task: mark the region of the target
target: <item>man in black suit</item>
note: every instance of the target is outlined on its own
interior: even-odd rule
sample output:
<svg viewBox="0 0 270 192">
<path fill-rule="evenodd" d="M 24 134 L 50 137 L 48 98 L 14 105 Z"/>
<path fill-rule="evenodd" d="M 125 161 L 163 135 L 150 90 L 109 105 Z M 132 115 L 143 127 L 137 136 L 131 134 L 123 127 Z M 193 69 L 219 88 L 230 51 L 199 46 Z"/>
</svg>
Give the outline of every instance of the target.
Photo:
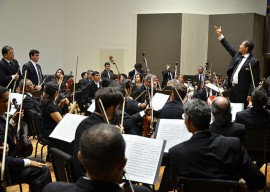
<svg viewBox="0 0 270 192">
<path fill-rule="evenodd" d="M 0 62 L 0 85 L 4 87 L 11 88 L 14 93 L 15 90 L 19 85 L 19 81 L 23 78 L 22 77 L 19 67 L 18 61 L 14 59 L 14 50 L 12 47 L 8 46 L 4 46 L 2 49 L 2 53 L 3 57 L 1 61 Z"/>
<path fill-rule="evenodd" d="M 168 81 L 174 79 L 175 77 L 175 73 L 171 71 L 171 66 L 172 65 L 168 64 L 166 66 L 166 71 L 162 71 L 163 80 L 162 83 L 162 88 L 164 88 L 167 84 Z"/>
<path fill-rule="evenodd" d="M 203 89 L 205 85 L 205 80 L 209 78 L 208 77 L 204 72 L 204 67 L 200 66 L 198 68 L 198 72 L 196 81 L 198 88 L 198 90 Z M 206 68 L 208 64 L 209 63 L 206 63 Z"/>
<path fill-rule="evenodd" d="M 96 92 L 101 86 L 100 79 L 100 75 L 98 71 L 93 71 L 92 73 L 93 79 L 87 86 L 84 91 L 83 94 L 82 100 L 83 104 L 87 104 L 87 103 L 91 104 L 93 99 L 94 99 L 94 96 Z"/>
<path fill-rule="evenodd" d="M 172 92 L 170 97 L 171 97 L 170 101 L 167 102 L 160 111 L 158 116 L 160 120 L 161 119 L 182 119 L 182 114 L 184 113 L 183 104 L 182 102 L 186 96 L 187 90 L 186 86 L 183 84 L 176 83 L 174 86 L 175 88 Z M 179 98 L 181 97 L 181 99 Z M 179 96 L 180 94 L 180 97 Z"/>
<path fill-rule="evenodd" d="M 125 149 L 126 145 L 123 137 L 119 131 L 114 125 L 103 124 L 105 123 L 96 125 L 85 131 L 80 139 L 80 150 L 78 153 L 78 157 L 80 161 L 83 165 L 86 170 L 86 176 L 78 179 L 75 183 L 71 183 L 57 182 L 48 184 L 43 191 L 44 192 L 64 191 L 77 192 L 83 191 L 94 192 L 122 192 L 123 190 L 119 185 L 124 174 L 124 168 L 126 164 L 127 160 L 125 156 Z M 143 186 L 133 186 L 135 192 L 147 192 L 152 191 Z M 130 190 L 126 190 L 124 191 L 130 192 Z"/>
<path fill-rule="evenodd" d="M 114 78 L 114 75 L 112 74 L 114 74 L 112 70 L 110 70 L 110 63 L 108 62 L 107 61 L 104 65 L 105 68 L 103 72 L 102 70 L 101 77 L 101 79 L 107 78 L 112 79 Z"/>
<path fill-rule="evenodd" d="M 209 97 L 212 96 L 217 96 L 217 92 L 216 91 L 212 89 L 207 86 L 208 83 L 211 83 L 209 79 L 205 79 L 204 82 L 204 87 L 202 89 L 198 90 L 196 90 L 194 94 L 194 98 L 196 98 L 204 101 L 207 102 Z"/>
<path fill-rule="evenodd" d="M 230 95 L 229 98 L 232 103 L 244 103 L 245 107 L 251 99 L 251 94 L 253 87 L 258 85 L 259 81 L 260 73 L 259 66 L 259 62 L 251 53 L 253 49 L 254 45 L 251 40 L 246 40 L 241 43 L 238 51 L 232 47 L 223 35 L 221 27 L 215 26 L 215 31 L 218 38 L 223 46 L 229 53 L 232 57 L 230 64 L 227 71 L 228 79 L 228 86 Z M 253 86 L 252 74 L 253 74 L 254 84 Z M 252 72 L 250 69 L 251 66 Z"/>
<path fill-rule="evenodd" d="M 89 82 L 88 78 L 87 77 L 87 72 L 82 72 L 81 75 L 82 80 L 81 78 L 78 83 L 79 87 L 79 90 L 84 91 L 84 90 L 87 86 L 87 82 Z"/>
<path fill-rule="evenodd" d="M 243 124 L 231 122 L 232 120 L 232 116 L 231 111 L 230 102 L 227 98 L 223 97 L 218 97 L 212 102 L 211 106 L 211 110 L 213 115 L 213 121 L 210 126 L 210 131 L 216 134 L 222 135 L 226 137 L 237 137 L 242 141 L 244 140 L 245 134 L 245 127 Z"/>
<path fill-rule="evenodd" d="M 142 64 L 140 63 L 136 63 L 134 66 L 135 69 L 131 71 L 128 73 L 128 78 L 133 82 L 131 83 L 135 83 L 135 78 L 136 74 L 140 74 L 144 73 L 144 70 L 142 70 Z"/>
<path fill-rule="evenodd" d="M 263 188 L 266 180 L 264 175 L 260 171 L 253 163 L 247 153 L 246 149 L 241 144 L 240 139 L 233 137 L 226 137 L 219 135 L 212 134 L 209 130 L 209 125 L 211 118 L 211 112 L 206 103 L 200 100 L 192 100 L 187 103 L 185 109 L 185 123 L 189 132 L 190 132 L 194 135 L 190 139 L 173 147 L 169 150 L 170 166 L 166 167 L 167 171 L 165 171 L 161 184 L 160 191 L 169 191 L 169 184 L 173 185 L 176 176 L 180 176 L 190 178 L 217 179 L 226 180 L 233 180 L 238 181 L 239 177 L 245 180 L 249 190 L 254 191 Z M 168 179 L 168 175 L 171 175 L 171 179 Z"/>
<path fill-rule="evenodd" d="M 31 49 L 29 53 L 30 61 L 24 64 L 22 68 L 23 77 L 27 69 L 27 76 L 25 76 L 33 82 L 35 86 L 35 89 L 39 91 L 42 89 L 43 77 L 42 71 L 40 65 L 38 64 L 39 58 L 39 51 L 35 49 Z"/>
<path fill-rule="evenodd" d="M 8 125 L 8 131 L 7 142 L 9 150 L 8 149 L 6 160 L 6 167 L 7 171 L 5 172 L 6 176 L 7 185 L 13 185 L 21 183 L 28 183 L 31 189 L 31 192 L 41 192 L 44 186 L 50 182 L 51 182 L 51 177 L 50 172 L 43 160 L 31 158 L 32 159 L 24 158 L 18 158 L 16 152 L 16 145 L 14 139 L 16 135 L 15 130 L 17 126 L 18 121 L 19 111 L 13 115 L 11 120 Z M 0 144 L 4 141 L 5 130 L 6 124 L 5 112 L 7 111 L 9 94 L 7 89 L 1 86 L 0 87 Z"/>
</svg>

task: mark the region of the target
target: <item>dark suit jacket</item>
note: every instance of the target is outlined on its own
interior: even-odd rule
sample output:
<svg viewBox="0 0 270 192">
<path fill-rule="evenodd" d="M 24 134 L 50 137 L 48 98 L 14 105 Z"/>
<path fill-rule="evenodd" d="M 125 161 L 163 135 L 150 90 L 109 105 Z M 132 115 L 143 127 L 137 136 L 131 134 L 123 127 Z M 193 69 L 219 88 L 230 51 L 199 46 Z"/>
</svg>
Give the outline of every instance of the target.
<svg viewBox="0 0 270 192">
<path fill-rule="evenodd" d="M 245 126 L 243 124 L 230 122 L 224 125 L 220 126 L 215 123 L 215 120 L 210 126 L 210 130 L 212 133 L 222 135 L 226 137 L 237 137 L 242 141 L 244 140 L 245 134 Z"/>
<path fill-rule="evenodd" d="M 27 78 L 31 80 L 34 85 L 39 85 L 38 80 L 38 75 L 34 66 L 30 60 L 29 62 L 25 63 L 22 68 L 23 77 L 26 70 L 27 70 Z M 43 80 L 43 76 L 41 68 L 39 64 L 36 64 L 37 67 L 41 74 L 42 80 L 41 78 L 41 83 Z"/>
<path fill-rule="evenodd" d="M 169 76 L 169 71 L 165 70 L 167 71 L 162 71 L 163 80 L 162 83 L 162 88 L 166 86 L 168 81 L 175 78 L 175 73 L 170 71 L 172 78 Z"/>
<path fill-rule="evenodd" d="M 269 125 L 270 123 L 270 110 L 263 109 L 259 110 L 257 109 L 251 108 L 243 111 L 237 112 L 236 115 L 235 122 L 243 124 L 247 126 L 251 126 L 256 127 L 259 129 L 261 128 L 259 127 L 265 127 L 265 125 Z"/>
<path fill-rule="evenodd" d="M 135 101 L 138 101 L 140 103 L 144 103 L 146 101 L 147 97 L 147 91 L 146 91 L 147 89 L 145 85 L 143 83 L 141 86 L 137 87 L 133 93 L 133 99 L 137 99 L 135 98 L 140 97 Z M 150 88 L 149 91 L 149 95 L 150 97 L 151 90 Z M 156 91 L 154 89 L 154 95 Z"/>
<path fill-rule="evenodd" d="M 206 89 L 204 88 L 202 89 L 200 89 L 197 93 L 196 99 L 197 98 L 206 102 L 208 98 L 206 93 Z M 212 91 L 212 95 L 215 96 L 216 96 L 217 92 L 213 90 Z"/>
<path fill-rule="evenodd" d="M 173 147 L 169 151 L 170 165 L 168 173 L 172 172 L 172 177 L 181 176 L 191 178 L 196 178 L 230 180 L 238 181 L 240 175 L 246 182 L 250 189 L 261 189 L 265 184 L 265 177 L 253 163 L 247 153 L 246 149 L 241 144 L 239 138 L 230 137 L 226 137 L 219 135 L 212 134 L 212 133 L 208 131 L 206 132 L 200 132 L 196 133 L 188 140 Z"/>
<path fill-rule="evenodd" d="M 90 82 L 88 78 L 82 78 L 84 79 L 80 79 L 79 82 L 79 89 L 83 91 L 84 91 L 87 86 L 88 85 L 89 85 L 91 81 Z"/>
<path fill-rule="evenodd" d="M 14 69 L 12 69 L 7 61 L 3 58 L 0 62 L 0 85 L 4 87 L 6 87 L 12 79 L 12 75 L 16 74 L 18 71 L 19 77 L 19 78 L 16 82 L 16 87 L 14 88 L 17 88 L 22 77 L 17 60 L 12 60 L 13 66 Z M 11 85 L 8 87 L 12 89 L 14 84 L 14 80 Z"/>
<path fill-rule="evenodd" d="M 94 99 L 94 96 L 96 92 L 99 88 L 97 86 L 94 81 L 91 81 L 87 86 L 84 91 L 82 99 L 83 103 L 84 104 L 88 103 L 92 103 L 92 99 Z M 100 86 L 101 88 L 101 84 L 100 82 Z"/>
<path fill-rule="evenodd" d="M 128 73 L 128 79 L 133 79 L 135 74 L 135 69 L 131 71 Z M 140 74 L 145 73 L 144 70 L 140 70 L 139 72 Z"/>
<path fill-rule="evenodd" d="M 250 55 L 246 60 L 239 72 L 238 77 L 238 82 L 237 95 L 238 93 L 241 99 L 238 101 L 232 101 L 235 102 L 240 102 L 245 103 L 246 101 L 247 96 L 251 94 L 253 87 L 251 72 L 249 68 L 249 62 L 251 65 L 252 71 L 254 79 L 255 86 L 257 86 L 259 82 L 260 77 L 259 62 L 250 52 Z M 228 87 L 231 87 L 232 85 L 230 81 L 231 78 L 234 71 L 238 64 L 241 59 L 242 54 L 237 50 L 232 47 L 224 37 L 220 42 L 229 53 L 232 57 L 232 59 L 230 63 L 227 71 L 228 79 Z"/>
<path fill-rule="evenodd" d="M 160 111 L 159 114 L 159 119 L 182 119 L 182 115 L 184 112 L 184 111 L 182 103 L 176 100 L 172 101 L 170 101 L 166 103 Z"/>
<path fill-rule="evenodd" d="M 119 186 L 118 184 L 97 181 L 87 180 L 81 177 L 80 179 L 79 179 L 74 183 L 56 182 L 48 184 L 44 189 L 43 192 L 56 192 L 60 191 L 65 192 L 63 191 L 76 192 L 118 192 L 122 192 L 122 190 Z"/>
<path fill-rule="evenodd" d="M 102 71 L 101 76 L 102 80 L 104 78 L 109 78 L 108 73 L 105 69 L 104 71 Z M 114 73 L 112 72 L 114 71 L 110 70 L 110 75 Z M 111 76 L 110 77 L 111 79 Z"/>
<path fill-rule="evenodd" d="M 25 97 L 23 101 L 23 105 L 24 115 L 23 119 L 27 124 L 28 125 L 32 124 L 30 122 L 30 118 L 29 111 L 30 109 L 35 110 L 38 114 L 39 112 L 40 116 L 42 121 L 42 115 L 41 106 L 37 101 L 34 96 L 27 93 L 25 93 Z"/>
</svg>

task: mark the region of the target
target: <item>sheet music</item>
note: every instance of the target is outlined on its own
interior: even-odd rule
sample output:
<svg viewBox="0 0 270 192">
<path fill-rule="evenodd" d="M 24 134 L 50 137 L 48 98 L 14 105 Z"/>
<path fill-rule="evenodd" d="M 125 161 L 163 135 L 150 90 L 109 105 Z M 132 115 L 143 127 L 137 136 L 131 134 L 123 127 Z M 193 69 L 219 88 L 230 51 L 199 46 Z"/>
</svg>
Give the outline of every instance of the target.
<svg viewBox="0 0 270 192">
<path fill-rule="evenodd" d="M 222 92 L 220 93 L 224 92 L 224 89 L 220 87 L 220 88 L 215 85 L 211 83 L 208 83 L 204 86 L 211 88 L 211 89 L 216 91 L 217 92 Z"/>
<path fill-rule="evenodd" d="M 86 110 L 92 113 L 95 111 L 95 100 L 93 98 L 92 103 L 88 109 Z"/>
<path fill-rule="evenodd" d="M 161 140 L 153 139 L 134 135 L 130 135 L 122 134 L 126 142 L 126 156 L 127 158 L 126 171 L 128 174 L 131 181 L 135 181 L 150 184 L 154 184 L 157 180 L 162 159 L 163 155 L 163 151 L 165 146 L 165 141 Z"/>
<path fill-rule="evenodd" d="M 193 134 L 188 131 L 184 122 L 184 120 L 180 119 L 160 119 L 156 130 L 156 139 L 166 140 L 167 141 L 166 144 L 164 151 L 165 152 L 167 153 L 171 147 L 172 147 L 191 138 L 192 135 Z"/>
<path fill-rule="evenodd" d="M 168 98 L 171 96 L 160 93 L 156 93 L 153 98 L 152 102 L 152 106 L 155 111 L 157 111 L 161 109 L 162 109 L 162 108 L 168 100 Z"/>
<path fill-rule="evenodd" d="M 243 111 L 244 109 L 244 103 L 232 103 L 230 104 L 231 106 L 231 110 L 232 118 L 232 122 L 235 121 L 236 113 L 240 111 Z"/>
<path fill-rule="evenodd" d="M 88 118 L 85 116 L 77 115 L 67 113 L 63 118 L 58 124 L 50 135 L 49 137 L 57 139 L 71 143 L 75 138 L 75 136 L 76 130 L 80 122 L 86 118 Z"/>
</svg>

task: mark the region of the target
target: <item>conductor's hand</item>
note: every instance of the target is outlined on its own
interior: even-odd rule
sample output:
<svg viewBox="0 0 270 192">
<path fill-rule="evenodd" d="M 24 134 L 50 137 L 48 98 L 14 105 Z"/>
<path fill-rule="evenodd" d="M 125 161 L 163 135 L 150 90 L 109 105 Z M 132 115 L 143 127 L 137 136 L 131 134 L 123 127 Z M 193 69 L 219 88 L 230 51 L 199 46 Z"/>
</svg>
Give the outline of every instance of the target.
<svg viewBox="0 0 270 192">
<path fill-rule="evenodd" d="M 218 38 L 219 37 L 222 35 L 222 31 L 221 26 L 217 27 L 218 26 L 214 26 L 215 32 Z"/>
</svg>

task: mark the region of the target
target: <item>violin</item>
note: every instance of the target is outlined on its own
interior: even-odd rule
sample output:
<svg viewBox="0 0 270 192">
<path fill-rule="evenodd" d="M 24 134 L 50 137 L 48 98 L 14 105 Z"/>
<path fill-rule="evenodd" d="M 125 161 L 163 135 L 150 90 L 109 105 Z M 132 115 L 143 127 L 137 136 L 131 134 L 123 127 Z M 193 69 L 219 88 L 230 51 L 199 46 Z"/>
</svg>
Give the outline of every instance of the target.
<svg viewBox="0 0 270 192">
<path fill-rule="evenodd" d="M 69 77 L 71 78 L 66 81 L 66 85 L 65 90 L 68 92 L 73 92 L 74 82 L 73 77 Z"/>
</svg>

